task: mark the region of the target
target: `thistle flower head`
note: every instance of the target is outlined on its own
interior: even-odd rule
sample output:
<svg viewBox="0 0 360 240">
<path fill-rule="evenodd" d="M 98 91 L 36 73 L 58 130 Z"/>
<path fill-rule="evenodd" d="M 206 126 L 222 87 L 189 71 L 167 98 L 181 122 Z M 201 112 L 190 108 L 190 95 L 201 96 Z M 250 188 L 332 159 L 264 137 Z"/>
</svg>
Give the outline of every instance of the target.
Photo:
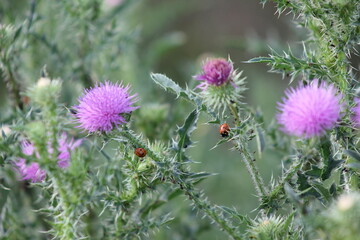
<svg viewBox="0 0 360 240">
<path fill-rule="evenodd" d="M 58 149 L 59 153 L 58 158 L 58 166 L 61 168 L 66 168 L 69 166 L 70 160 L 70 155 L 71 157 L 70 151 L 74 150 L 76 148 L 81 144 L 83 140 L 82 139 L 74 140 L 74 138 L 72 138 L 69 140 L 66 133 L 62 133 L 62 134 L 58 140 L 58 145 L 59 143 Z"/>
<path fill-rule="evenodd" d="M 232 62 L 222 58 L 216 58 L 214 59 L 210 59 L 205 62 L 202 68 L 203 69 L 203 73 L 194 77 L 197 80 L 204 81 L 203 83 L 198 86 L 198 87 L 202 89 L 206 89 L 207 85 L 218 86 L 220 86 L 224 84 L 230 80 L 230 77 L 233 70 L 233 66 Z"/>
<path fill-rule="evenodd" d="M 355 101 L 356 105 L 352 110 L 354 114 L 352 118 L 353 121 L 355 125 L 359 127 L 360 125 L 360 98 L 356 98 Z"/>
<path fill-rule="evenodd" d="M 237 105 L 241 104 L 242 94 L 246 89 L 244 86 L 245 84 L 245 78 L 241 78 L 242 72 L 233 69 L 233 64 L 231 60 L 226 60 L 222 58 L 216 59 L 211 59 L 206 62 L 203 67 L 203 74 L 195 76 L 195 80 L 204 81 L 196 87 L 202 90 L 200 94 L 203 99 L 205 103 L 210 109 L 222 111 L 223 115 L 229 104 L 233 104 Z"/>
<path fill-rule="evenodd" d="M 33 182 L 39 182 L 43 181 L 46 175 L 46 172 L 40 168 L 38 162 L 33 162 L 29 164 L 26 164 L 26 159 L 20 158 L 14 162 L 15 169 L 19 172 L 22 180 L 30 180 Z M 57 158 L 57 163 L 58 167 L 63 168 L 68 168 L 70 161 L 70 152 L 76 148 L 82 143 L 82 139 L 76 140 L 76 141 L 72 138 L 69 140 L 66 133 L 62 133 L 58 140 L 58 150 L 59 154 Z M 40 159 L 40 156 L 36 150 L 35 145 L 27 141 L 21 142 L 21 148 L 24 155 L 30 156 L 35 155 L 36 159 Z M 53 151 L 50 146 L 48 152 L 52 153 Z"/>
<path fill-rule="evenodd" d="M 295 89 L 293 88 L 288 89 L 285 93 L 287 97 L 282 99 L 283 103 L 278 103 L 278 108 L 281 112 L 277 116 L 278 123 L 282 125 L 282 130 L 288 134 L 308 138 L 325 134 L 326 130 L 332 129 L 336 124 L 339 119 L 342 106 L 340 102 L 341 96 L 334 87 L 333 85 L 327 85 L 326 83 L 318 84 L 318 80 L 314 80 L 311 84 L 305 86 L 301 85 Z"/>
<path fill-rule="evenodd" d="M 29 164 L 26 164 L 26 160 L 22 158 L 21 158 L 14 162 L 14 163 L 16 170 L 20 173 L 22 180 L 31 180 L 31 182 L 39 182 L 43 181 L 46 175 L 46 173 L 44 170 L 40 169 L 39 164 L 35 162 Z M 35 152 L 35 148 L 34 145 L 26 141 L 21 143 L 21 148 L 24 155 L 31 156 Z"/>
<path fill-rule="evenodd" d="M 273 216 L 268 217 L 263 217 L 252 221 L 251 225 L 247 231 L 248 237 L 250 239 L 264 240 L 267 239 L 289 239 L 290 236 L 294 238 L 290 239 L 300 239 L 301 231 L 295 231 L 294 226 L 286 224 L 286 219 L 279 217 Z"/>
<path fill-rule="evenodd" d="M 75 108 L 77 121 L 80 125 L 78 127 L 85 129 L 89 132 L 104 131 L 109 132 L 117 125 L 127 123 L 123 115 L 124 114 L 129 113 L 138 108 L 138 107 L 131 106 L 137 101 L 136 95 L 130 95 L 129 90 L 130 86 L 123 86 L 122 83 L 116 84 L 109 82 L 101 83 L 93 88 L 86 90 L 83 96 L 79 98 L 79 105 L 72 107 Z"/>
<path fill-rule="evenodd" d="M 335 201 L 326 209 L 319 215 L 319 224 L 323 232 L 324 236 L 328 236 L 328 239 L 358 239 L 360 232 L 360 225 L 358 220 L 360 212 L 360 196 L 358 192 L 351 192 L 344 194 L 340 195 L 337 201 Z"/>
</svg>

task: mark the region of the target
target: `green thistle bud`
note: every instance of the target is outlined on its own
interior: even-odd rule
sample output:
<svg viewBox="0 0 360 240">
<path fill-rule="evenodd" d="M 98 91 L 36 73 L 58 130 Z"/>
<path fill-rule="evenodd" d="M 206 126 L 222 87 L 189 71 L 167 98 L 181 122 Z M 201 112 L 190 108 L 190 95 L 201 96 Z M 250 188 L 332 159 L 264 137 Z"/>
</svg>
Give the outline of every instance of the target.
<svg viewBox="0 0 360 240">
<path fill-rule="evenodd" d="M 271 216 L 267 217 L 260 218 L 252 222 L 252 226 L 248 230 L 247 234 L 249 239 L 264 240 L 274 239 L 278 240 L 287 239 L 301 239 L 299 231 L 296 235 L 292 230 L 292 226 L 289 224 L 292 222 L 287 220 L 292 220 L 291 216 L 286 220 L 280 217 Z"/>
<path fill-rule="evenodd" d="M 55 104 L 60 94 L 61 88 L 61 81 L 59 80 L 51 80 L 48 78 L 40 78 L 35 86 L 31 87 L 28 91 L 27 94 L 33 102 L 41 106 L 47 107 Z"/>
<path fill-rule="evenodd" d="M 322 215 L 319 220 L 321 230 L 320 235 L 327 239 L 332 240 L 355 240 L 359 239 L 360 233 L 360 224 L 359 220 L 360 212 L 360 193 L 351 193 L 349 194 L 345 194 L 340 196 L 337 201 L 332 204 L 328 209 L 324 210 Z"/>
<path fill-rule="evenodd" d="M 25 125 L 24 133 L 30 141 L 36 144 L 45 144 L 46 140 L 45 140 L 47 136 L 46 135 L 46 130 L 44 127 L 44 123 L 40 121 L 34 121 Z"/>
</svg>

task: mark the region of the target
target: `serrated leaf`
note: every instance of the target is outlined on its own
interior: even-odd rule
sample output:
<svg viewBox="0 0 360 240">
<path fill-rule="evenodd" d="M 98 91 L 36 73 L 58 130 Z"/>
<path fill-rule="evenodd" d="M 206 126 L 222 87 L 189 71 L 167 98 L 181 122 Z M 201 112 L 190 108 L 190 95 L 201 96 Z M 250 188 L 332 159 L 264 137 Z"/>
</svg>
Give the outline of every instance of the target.
<svg viewBox="0 0 360 240">
<path fill-rule="evenodd" d="M 273 62 L 273 59 L 270 57 L 255 57 L 257 58 L 253 58 L 247 61 L 244 62 L 246 63 L 264 63 Z"/>
<path fill-rule="evenodd" d="M 177 95 L 177 97 L 181 96 L 186 98 L 189 99 L 191 98 L 188 93 L 187 91 L 186 91 L 182 88 L 176 83 L 165 75 L 157 73 L 151 73 L 151 77 L 155 83 L 159 85 L 167 91 L 171 91 Z"/>
<path fill-rule="evenodd" d="M 358 161 L 360 161 L 360 154 L 352 150 L 345 150 L 344 153 L 349 156 Z"/>
<path fill-rule="evenodd" d="M 236 210 L 229 208 L 225 206 L 216 206 L 225 212 L 229 214 L 233 217 L 237 218 L 241 221 L 239 222 L 244 222 L 248 224 L 252 223 L 251 222 L 250 219 L 246 216 L 239 214 Z"/>
<path fill-rule="evenodd" d="M 182 153 L 184 148 L 190 147 L 189 146 L 193 143 L 191 142 L 190 137 L 191 133 L 195 130 L 199 115 L 199 111 L 195 108 L 189 115 L 185 121 L 183 126 L 178 129 L 179 140 L 176 144 L 176 149 L 178 153 L 178 159 L 179 161 L 183 161 Z"/>
<path fill-rule="evenodd" d="M 331 200 L 331 196 L 328 189 L 327 189 L 320 183 L 314 182 L 313 181 L 312 186 L 322 197 L 322 198 L 328 202 Z"/>
<path fill-rule="evenodd" d="M 333 170 L 339 166 L 343 161 L 341 160 L 334 160 L 331 153 L 331 145 L 330 141 L 326 140 L 328 141 L 322 141 L 320 148 L 320 152 L 323 159 L 324 165 L 321 176 L 321 179 L 324 180 L 328 179 L 331 175 L 332 170 Z"/>
</svg>

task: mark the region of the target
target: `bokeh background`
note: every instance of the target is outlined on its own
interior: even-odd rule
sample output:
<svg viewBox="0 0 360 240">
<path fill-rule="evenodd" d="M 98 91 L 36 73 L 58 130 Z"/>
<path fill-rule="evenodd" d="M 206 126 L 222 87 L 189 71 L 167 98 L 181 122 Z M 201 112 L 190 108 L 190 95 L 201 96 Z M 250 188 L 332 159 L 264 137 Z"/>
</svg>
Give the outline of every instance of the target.
<svg viewBox="0 0 360 240">
<path fill-rule="evenodd" d="M 92 84 L 86 80 L 99 81 L 108 79 L 114 81 L 121 80 L 132 85 L 134 92 L 138 92 L 143 106 L 149 102 L 165 104 L 170 107 L 169 118 L 174 126 L 180 124 L 191 110 L 191 106 L 176 100 L 174 95 L 168 94 L 154 84 L 150 78 L 149 73 L 154 72 L 164 73 L 182 86 L 194 87 L 196 83 L 191 77 L 201 71 L 201 62 L 208 57 L 231 57 L 235 67 L 243 71 L 243 75 L 247 77 L 247 90 L 244 102 L 260 109 L 264 114 L 266 124 L 272 124 L 276 110 L 276 102 L 280 100 L 289 81 L 278 74 L 268 72 L 269 67 L 263 64 L 249 64 L 244 62 L 256 56 L 267 56 L 271 48 L 279 52 L 290 47 L 295 55 L 302 49 L 301 39 L 305 39 L 306 32 L 296 27 L 292 15 L 283 14 L 279 16 L 274 5 L 270 3 L 263 5 L 255 0 L 159 0 L 125 1 L 107 0 L 101 6 L 103 28 L 96 24 L 101 24 L 100 20 L 94 23 L 94 29 L 90 26 L 84 38 L 81 27 L 78 31 L 67 32 L 67 27 L 81 20 L 81 16 L 73 16 L 63 19 L 64 28 L 58 33 L 51 28 L 61 20 L 53 16 L 59 10 L 44 0 L 39 0 L 36 10 L 40 12 L 35 18 L 34 26 L 47 37 L 46 41 L 39 36 L 35 36 L 27 42 L 22 54 L 16 60 L 19 67 L 18 77 L 23 89 L 37 81 L 44 66 L 51 77 L 64 79 L 63 103 L 69 106 L 75 103 L 82 89 Z M 254 217 L 257 198 L 249 176 L 237 152 L 229 150 L 233 147 L 229 143 L 210 151 L 220 138 L 217 127 L 206 124 L 208 119 L 203 115 L 198 128 L 194 133 L 195 146 L 189 150 L 189 154 L 195 162 L 191 168 L 218 174 L 204 181 L 199 185 L 212 202 L 220 205 L 233 206 L 241 213 Z M 191 202 L 180 196 L 161 210 L 171 212 L 176 217 L 172 223 L 152 235 L 150 239 L 225 239 L 224 235 L 189 207 Z M 32 0 L 0 0 L 0 23 L 20 23 L 30 17 Z M 256 154 L 256 161 L 266 182 L 280 174 L 282 154 L 266 150 L 261 157 Z M 6 123 L 9 112 L 10 101 L 2 78 L 0 84 L 0 120 Z M 111 30 L 112 21 L 120 32 L 114 37 L 105 33 Z M 103 46 L 98 49 L 99 44 L 104 42 Z M 75 52 L 74 45 L 80 47 Z M 94 32 L 100 30 L 98 37 Z"/>
</svg>

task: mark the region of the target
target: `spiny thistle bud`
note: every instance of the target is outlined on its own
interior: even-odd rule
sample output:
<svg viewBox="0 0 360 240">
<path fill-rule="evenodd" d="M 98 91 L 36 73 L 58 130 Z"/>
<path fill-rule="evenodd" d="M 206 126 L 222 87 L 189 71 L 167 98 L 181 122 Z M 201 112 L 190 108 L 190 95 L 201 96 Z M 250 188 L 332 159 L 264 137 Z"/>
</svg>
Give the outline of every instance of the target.
<svg viewBox="0 0 360 240">
<path fill-rule="evenodd" d="M 301 239 L 296 237 L 301 233 L 295 234 L 292 231 L 292 226 L 289 226 L 290 223 L 289 223 L 284 219 L 280 217 L 270 216 L 271 217 L 266 217 L 260 218 L 252 222 L 252 226 L 248 229 L 248 233 L 247 234 L 249 239 L 263 240 L 276 239 Z"/>
<path fill-rule="evenodd" d="M 36 143 L 43 143 L 47 137 L 47 133 L 45 128 L 44 127 L 44 123 L 41 121 L 33 121 L 29 123 L 27 123 L 24 127 L 24 132 L 27 137 L 31 142 Z"/>
<path fill-rule="evenodd" d="M 355 240 L 359 239 L 360 231 L 360 224 L 359 220 L 360 212 L 360 194 L 355 192 L 346 194 L 340 196 L 337 201 L 332 204 L 328 209 L 324 210 L 319 220 L 321 227 L 323 231 L 319 233 L 324 235 L 324 239 L 335 240 Z"/>
<path fill-rule="evenodd" d="M 283 103 L 278 103 L 278 107 L 281 112 L 277 116 L 278 123 L 282 125 L 281 130 L 288 134 L 300 137 L 309 138 L 315 136 L 321 136 L 325 134 L 326 130 L 330 130 L 334 128 L 341 115 L 340 114 L 342 106 L 340 102 L 342 96 L 337 93 L 337 89 L 332 85 L 328 85 L 325 83 L 318 84 L 318 80 L 313 80 L 310 84 L 305 86 L 301 85 L 295 89 L 291 88 L 285 92 L 287 98 L 283 98 Z"/>
<path fill-rule="evenodd" d="M 126 123 L 124 115 L 130 113 L 139 107 L 131 106 L 138 100 L 135 95 L 130 95 L 129 90 L 131 86 L 125 86 L 121 83 L 116 83 L 107 82 L 99 84 L 93 88 L 86 90 L 83 96 L 79 98 L 79 105 L 72 107 L 76 112 L 75 116 L 76 116 L 79 127 L 84 129 L 91 133 L 98 131 L 103 131 L 108 132 L 118 125 Z"/>
<path fill-rule="evenodd" d="M 52 80 L 48 78 L 40 78 L 35 86 L 31 87 L 28 91 L 27 94 L 31 100 L 33 102 L 41 106 L 46 107 L 53 106 L 56 102 L 60 94 L 61 88 L 61 81 L 56 79 Z"/>
<path fill-rule="evenodd" d="M 215 59 L 210 59 L 205 62 L 203 66 L 203 73 L 194 77 L 195 80 L 204 81 L 196 87 L 202 90 L 200 94 L 203 98 L 207 106 L 213 109 L 218 110 L 223 109 L 223 113 L 227 106 L 232 103 L 237 104 L 241 104 L 240 100 L 242 97 L 242 93 L 246 90 L 244 87 L 245 82 L 245 78 L 241 78 L 242 72 L 238 72 L 233 69 L 233 64 L 231 60 L 227 60 L 222 58 Z"/>
</svg>

